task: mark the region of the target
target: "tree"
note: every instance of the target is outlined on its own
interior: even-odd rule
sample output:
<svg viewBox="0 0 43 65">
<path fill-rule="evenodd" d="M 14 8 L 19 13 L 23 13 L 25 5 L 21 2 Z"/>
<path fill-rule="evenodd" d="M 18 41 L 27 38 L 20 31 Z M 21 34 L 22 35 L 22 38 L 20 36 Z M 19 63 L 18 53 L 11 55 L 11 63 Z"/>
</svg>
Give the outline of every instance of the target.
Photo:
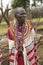
<svg viewBox="0 0 43 65">
<path fill-rule="evenodd" d="M 3 18 L 4 18 L 4 19 L 8 25 L 9 26 L 10 25 L 9 21 L 9 17 L 8 16 L 10 8 L 9 10 L 8 6 L 8 4 L 6 8 L 4 13 L 2 6 L 0 8 L 1 13 L 0 20 L 0 24 Z"/>
<path fill-rule="evenodd" d="M 32 6 L 35 6 L 36 8 L 36 0 L 33 0 L 33 2 Z"/>
<path fill-rule="evenodd" d="M 42 5 L 43 1 L 43 0 L 33 0 L 33 2 L 32 6 L 35 6 L 35 8 L 37 4 L 36 1 L 41 3 Z"/>
<path fill-rule="evenodd" d="M 14 8 L 19 7 L 24 7 L 26 9 L 28 9 L 26 8 L 30 6 L 30 0 L 12 0 L 12 4 L 10 5 Z"/>
<path fill-rule="evenodd" d="M 8 25 L 9 26 L 10 25 L 9 20 L 10 22 L 9 15 L 9 11 L 12 9 L 9 9 L 9 4 L 7 4 L 7 6 L 4 12 L 3 9 L 3 5 L 2 0 L 1 1 L 1 5 L 0 9 L 1 13 L 0 18 L 0 24 L 3 19 L 4 19 Z"/>
<path fill-rule="evenodd" d="M 42 4 L 43 2 L 43 0 L 37 0 L 35 0 L 39 2 L 40 1 Z"/>
</svg>

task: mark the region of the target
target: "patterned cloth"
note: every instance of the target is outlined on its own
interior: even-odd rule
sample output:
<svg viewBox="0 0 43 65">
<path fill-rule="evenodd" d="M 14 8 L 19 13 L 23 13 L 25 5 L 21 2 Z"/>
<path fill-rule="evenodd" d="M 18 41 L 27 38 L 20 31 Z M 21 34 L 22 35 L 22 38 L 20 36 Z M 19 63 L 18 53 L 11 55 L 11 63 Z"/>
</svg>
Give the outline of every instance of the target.
<svg viewBox="0 0 43 65">
<path fill-rule="evenodd" d="M 23 32 L 25 31 L 23 29 L 25 28 L 19 27 L 15 28 L 17 29 L 15 34 L 16 42 L 16 48 L 19 49 L 21 47 L 23 47 L 24 36 Z"/>
<path fill-rule="evenodd" d="M 32 26 L 30 28 L 31 32 L 30 30 L 30 34 L 28 33 L 29 31 L 28 32 L 29 28 L 28 30 L 29 27 L 27 23 L 25 29 L 22 29 L 26 31 L 23 33 L 21 33 L 22 31 L 21 32 L 22 27 L 18 32 L 18 28 L 17 31 L 17 33 L 16 32 L 17 38 L 15 39 L 19 41 L 17 41 L 17 45 L 18 43 L 20 46 L 19 40 L 22 40 L 20 42 L 22 41 L 24 43 L 23 46 L 24 49 L 23 54 L 22 56 L 18 57 L 18 53 L 19 55 L 20 51 L 17 51 L 14 47 L 14 51 L 13 49 L 14 45 L 15 42 L 13 42 L 13 45 L 10 41 L 9 44 L 9 46 L 13 46 L 8 48 L 11 49 L 12 49 L 12 50 L 10 54 L 11 62 L 10 60 L 10 65 L 38 65 L 38 61 L 37 52 L 37 48 L 36 44 L 34 40 L 35 34 L 35 32 Z M 11 35 L 10 35 L 9 31 L 11 32 L 9 28 L 8 33 L 9 40 L 12 40 L 13 41 L 13 38 L 15 36 Z M 18 35 L 17 34 L 20 33 L 19 35 L 20 39 L 18 40 Z M 10 36 L 11 36 L 13 37 L 11 38 Z M 22 36 L 23 34 L 23 38 Z M 13 53 L 12 52 L 13 51 Z"/>
<path fill-rule="evenodd" d="M 2 61 L 2 50 L 0 48 L 0 65 L 1 65 Z"/>
</svg>

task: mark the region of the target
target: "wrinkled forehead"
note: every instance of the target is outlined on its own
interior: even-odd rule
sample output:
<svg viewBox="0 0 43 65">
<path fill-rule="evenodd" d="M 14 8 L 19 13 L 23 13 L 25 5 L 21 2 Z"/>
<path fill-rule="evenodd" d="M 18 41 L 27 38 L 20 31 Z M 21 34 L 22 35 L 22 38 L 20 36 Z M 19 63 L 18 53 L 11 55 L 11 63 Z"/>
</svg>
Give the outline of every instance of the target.
<svg viewBox="0 0 43 65">
<path fill-rule="evenodd" d="M 20 7 L 21 8 L 16 8 L 14 11 L 15 14 L 25 13 L 26 15 L 26 12 L 24 8 Z"/>
</svg>

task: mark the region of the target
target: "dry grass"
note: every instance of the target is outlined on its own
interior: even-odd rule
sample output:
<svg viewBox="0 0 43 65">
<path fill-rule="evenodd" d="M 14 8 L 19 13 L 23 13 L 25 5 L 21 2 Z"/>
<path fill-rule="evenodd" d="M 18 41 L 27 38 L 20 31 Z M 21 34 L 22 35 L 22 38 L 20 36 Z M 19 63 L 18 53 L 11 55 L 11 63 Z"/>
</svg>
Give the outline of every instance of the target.
<svg viewBox="0 0 43 65">
<path fill-rule="evenodd" d="M 43 65 L 43 45 L 40 45 L 38 49 L 39 60 L 40 64 L 41 65 Z"/>
</svg>

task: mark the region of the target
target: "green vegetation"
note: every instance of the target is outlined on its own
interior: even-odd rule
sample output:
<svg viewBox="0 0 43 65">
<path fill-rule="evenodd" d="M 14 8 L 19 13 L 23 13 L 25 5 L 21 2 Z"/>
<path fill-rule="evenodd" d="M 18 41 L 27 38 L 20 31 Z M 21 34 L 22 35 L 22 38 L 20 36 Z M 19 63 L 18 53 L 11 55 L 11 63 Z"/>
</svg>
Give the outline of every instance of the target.
<svg viewBox="0 0 43 65">
<path fill-rule="evenodd" d="M 7 24 L 5 20 L 2 20 L 1 24 L 0 25 L 3 24 Z"/>
<path fill-rule="evenodd" d="M 30 0 L 12 0 L 11 3 L 11 5 L 13 8 L 18 7 L 24 7 L 26 10 L 29 6 L 30 8 Z M 43 1 L 43 0 L 33 0 L 32 6 L 35 6 L 35 8 L 37 4 L 36 1 L 41 3 L 42 5 Z"/>
<path fill-rule="evenodd" d="M 12 5 L 13 8 L 20 7 L 24 7 L 26 10 L 28 6 L 29 8 L 30 4 L 30 0 L 12 0 L 11 4 L 12 2 L 11 6 Z"/>
<path fill-rule="evenodd" d="M 7 33 L 8 28 L 7 27 L 3 25 L 4 26 L 0 26 L 0 35 L 3 35 Z"/>
<path fill-rule="evenodd" d="M 5 35 L 3 34 L 7 33 L 7 29 L 3 29 L 3 32 L 1 29 L 0 35 Z"/>
<path fill-rule="evenodd" d="M 43 29 L 43 25 L 41 25 L 36 28 L 38 29 Z"/>
<path fill-rule="evenodd" d="M 43 22 L 43 18 L 33 18 L 32 21 L 32 23 L 37 23 L 40 22 L 38 23 Z"/>
</svg>

